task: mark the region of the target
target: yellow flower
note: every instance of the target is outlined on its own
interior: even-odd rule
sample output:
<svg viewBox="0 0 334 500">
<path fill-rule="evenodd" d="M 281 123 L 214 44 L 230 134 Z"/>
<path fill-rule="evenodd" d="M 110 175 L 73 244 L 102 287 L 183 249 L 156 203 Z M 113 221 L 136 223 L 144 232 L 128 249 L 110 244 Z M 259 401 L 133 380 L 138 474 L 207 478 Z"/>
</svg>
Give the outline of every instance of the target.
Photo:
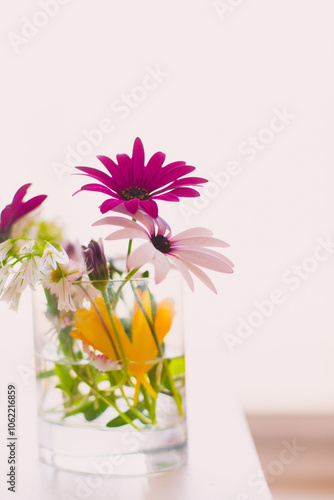
<svg viewBox="0 0 334 500">
<path fill-rule="evenodd" d="M 119 318 L 112 312 L 113 319 L 122 345 L 127 362 L 128 372 L 137 378 L 134 400 L 135 405 L 137 402 L 141 383 L 155 399 L 157 395 L 146 377 L 147 372 L 152 368 L 154 360 L 158 354 L 158 350 L 147 321 L 137 302 L 135 302 L 131 330 L 131 340 L 129 339 Z M 113 361 L 119 360 L 119 349 L 116 336 L 108 314 L 108 310 L 102 297 L 96 297 L 90 309 L 78 309 L 75 313 L 75 323 L 76 329 L 71 332 L 72 336 L 81 340 L 100 352 Z M 148 291 L 143 292 L 137 291 L 146 314 L 153 325 L 160 345 L 171 327 L 174 314 L 174 305 L 172 299 L 166 299 L 158 302 L 154 322 L 152 316 L 150 295 Z M 106 331 L 106 326 L 118 352 L 116 353 Z M 99 316 L 103 318 L 102 322 Z"/>
</svg>

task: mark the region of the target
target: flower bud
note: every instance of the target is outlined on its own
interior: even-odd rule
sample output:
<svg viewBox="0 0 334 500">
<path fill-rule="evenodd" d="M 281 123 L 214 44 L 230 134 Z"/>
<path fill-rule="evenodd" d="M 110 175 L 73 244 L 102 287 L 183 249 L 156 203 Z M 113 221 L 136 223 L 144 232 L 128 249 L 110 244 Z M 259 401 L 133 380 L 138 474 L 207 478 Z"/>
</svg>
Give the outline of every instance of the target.
<svg viewBox="0 0 334 500">
<path fill-rule="evenodd" d="M 88 245 L 88 247 L 82 246 L 83 254 L 90 279 L 94 287 L 101 291 L 107 287 L 109 278 L 109 274 L 107 260 L 104 251 L 102 239 L 98 240 L 100 241 L 91 240 Z"/>
</svg>

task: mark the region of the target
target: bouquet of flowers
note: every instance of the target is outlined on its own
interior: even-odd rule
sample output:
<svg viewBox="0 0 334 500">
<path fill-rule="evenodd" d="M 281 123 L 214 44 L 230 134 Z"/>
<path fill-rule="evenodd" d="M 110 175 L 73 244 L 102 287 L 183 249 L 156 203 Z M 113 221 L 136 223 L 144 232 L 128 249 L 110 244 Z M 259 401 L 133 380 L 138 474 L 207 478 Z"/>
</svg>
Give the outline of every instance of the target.
<svg viewBox="0 0 334 500">
<path fill-rule="evenodd" d="M 180 160 L 163 166 L 166 155 L 157 151 L 145 165 L 143 144 L 138 137 L 134 144 L 132 158 L 125 154 L 117 155 L 117 163 L 105 156 L 97 156 L 105 170 L 86 167 L 77 167 L 80 174 L 93 180 L 78 190 L 102 193 L 107 196 L 99 208 L 104 217 L 94 222 L 94 226 L 107 225 L 111 230 L 104 246 L 115 240 L 127 240 L 126 265 L 114 256 L 106 255 L 102 240 L 91 240 L 86 247 L 64 240 L 61 230 L 56 224 L 34 218 L 35 211 L 45 200 L 45 194 L 23 201 L 30 184 L 22 186 L 15 195 L 11 204 L 2 209 L 0 224 L 0 298 L 16 310 L 22 293 L 28 286 L 43 298 L 43 307 L 35 320 L 37 330 L 41 330 L 42 346 L 49 341 L 56 345 L 56 354 L 48 357 L 40 350 L 37 356 L 37 375 L 43 395 L 40 411 L 46 419 L 65 422 L 80 417 L 83 422 L 96 422 L 105 427 L 119 427 L 127 424 L 137 429 L 164 425 L 157 412 L 157 402 L 162 399 L 172 402 L 176 419 L 184 415 L 184 358 L 182 352 L 172 352 L 165 339 L 172 338 L 178 310 L 172 287 L 160 299 L 158 291 L 172 269 L 176 270 L 193 290 L 195 276 L 216 294 L 215 285 L 202 268 L 225 273 L 233 273 L 232 261 L 210 247 L 228 247 L 226 243 L 214 237 L 209 229 L 198 227 L 187 229 L 174 236 L 169 225 L 159 214 L 158 205 L 160 201 L 179 202 L 180 198 L 200 196 L 196 188 L 208 181 L 202 178 L 187 175 L 196 169 Z M 58 396 L 52 403 L 48 395 L 51 388 Z"/>
</svg>

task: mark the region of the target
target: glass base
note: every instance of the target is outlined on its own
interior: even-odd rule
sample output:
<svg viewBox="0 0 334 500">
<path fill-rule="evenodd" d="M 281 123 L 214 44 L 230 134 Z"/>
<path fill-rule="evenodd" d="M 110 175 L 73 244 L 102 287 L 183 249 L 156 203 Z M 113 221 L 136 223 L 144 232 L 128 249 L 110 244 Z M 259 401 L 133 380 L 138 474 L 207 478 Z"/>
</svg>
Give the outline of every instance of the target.
<svg viewBox="0 0 334 500">
<path fill-rule="evenodd" d="M 130 427 L 125 426 L 120 429 L 104 429 L 85 426 L 74 426 L 59 424 L 47 421 L 40 417 L 39 421 L 40 457 L 42 462 L 61 469 L 83 473 L 112 476 L 133 476 L 157 473 L 177 467 L 186 461 L 187 455 L 186 432 L 186 423 L 185 419 L 173 427 L 165 429 L 144 429 L 137 431 Z"/>
</svg>

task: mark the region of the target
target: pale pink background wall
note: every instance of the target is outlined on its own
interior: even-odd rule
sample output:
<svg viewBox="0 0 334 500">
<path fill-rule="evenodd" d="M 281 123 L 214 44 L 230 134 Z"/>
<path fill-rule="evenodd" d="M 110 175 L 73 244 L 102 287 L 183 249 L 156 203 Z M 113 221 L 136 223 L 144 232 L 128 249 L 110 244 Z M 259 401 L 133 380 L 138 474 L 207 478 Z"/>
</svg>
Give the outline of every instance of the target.
<svg viewBox="0 0 334 500">
<path fill-rule="evenodd" d="M 149 156 L 161 149 L 170 161 L 181 159 L 197 166 L 199 174 L 212 180 L 201 205 L 186 201 L 187 210 L 161 204 L 161 211 L 179 231 L 187 225 L 206 225 L 232 245 L 225 253 L 237 264 L 235 276 L 217 276 L 218 298 L 199 283 L 195 294 L 185 291 L 189 375 L 209 382 L 211 377 L 221 377 L 223 394 L 231 395 L 251 411 L 333 411 L 334 349 L 334 251 L 332 242 L 334 238 L 333 163 L 333 1 L 289 0 L 162 1 L 58 0 L 18 0 L 4 5 L 1 23 L 1 165 L 0 204 L 8 203 L 19 185 L 33 181 L 32 194 L 49 193 L 46 213 L 67 218 L 69 235 L 88 241 L 91 223 L 98 217 L 97 203 L 103 198 L 94 195 L 70 196 L 82 181 L 69 175 L 71 160 L 86 165 L 98 165 L 95 155 L 130 152 L 134 137 L 141 136 Z M 32 348 L 29 301 L 26 297 L 19 318 L 2 312 L 2 379 L 16 380 L 25 392 L 33 383 L 33 377 L 24 378 L 18 367 L 30 365 Z M 100 131 L 87 140 L 87 134 L 98 127 Z"/>
</svg>

